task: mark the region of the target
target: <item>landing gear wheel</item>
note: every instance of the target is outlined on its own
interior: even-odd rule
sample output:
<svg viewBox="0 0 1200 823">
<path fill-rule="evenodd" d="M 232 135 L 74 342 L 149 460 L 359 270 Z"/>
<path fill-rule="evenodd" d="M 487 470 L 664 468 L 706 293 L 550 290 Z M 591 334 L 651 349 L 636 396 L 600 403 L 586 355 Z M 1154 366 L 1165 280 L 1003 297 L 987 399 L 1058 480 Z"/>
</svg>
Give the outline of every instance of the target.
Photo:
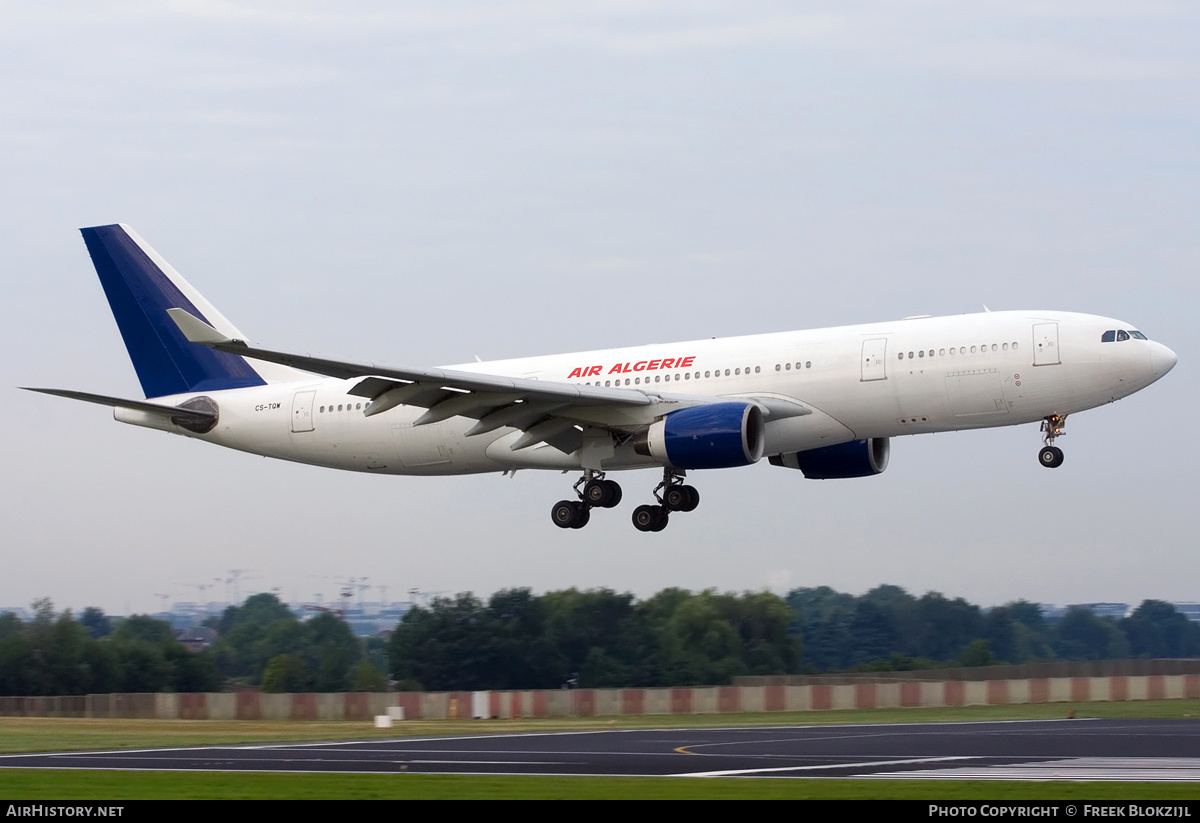
<svg viewBox="0 0 1200 823">
<path fill-rule="evenodd" d="M 582 528 L 590 520 L 590 512 L 589 507 L 580 502 L 563 500 L 556 503 L 552 509 L 552 520 L 559 528 Z"/>
<path fill-rule="evenodd" d="M 666 527 L 668 520 L 667 510 L 663 506 L 649 505 L 638 506 L 634 511 L 632 518 L 634 526 L 640 531 L 647 532 L 657 532 Z"/>
<path fill-rule="evenodd" d="M 661 532 L 668 524 L 668 510 L 664 507 L 654 507 L 658 509 L 656 520 L 649 531 L 656 532 Z"/>
<path fill-rule="evenodd" d="M 606 482 L 602 480 L 592 480 L 587 482 L 584 486 L 581 494 L 583 501 L 590 505 L 605 508 L 609 507 L 609 503 L 611 496 L 611 491 Z"/>
<path fill-rule="evenodd" d="M 695 488 L 689 485 L 669 486 L 663 494 L 663 503 L 665 508 L 670 511 L 691 512 L 699 505 L 699 493 Z"/>
<path fill-rule="evenodd" d="M 683 512 L 690 512 L 699 506 L 700 496 L 698 491 L 695 487 L 688 485 L 679 487 L 687 493 L 688 499 L 685 505 L 679 509 Z"/>
<path fill-rule="evenodd" d="M 606 507 L 609 508 L 614 508 L 621 502 L 623 494 L 621 487 L 616 481 L 609 480 L 602 481 L 610 488 L 611 492 L 610 499 Z"/>
<path fill-rule="evenodd" d="M 576 519 L 571 528 L 576 529 L 580 529 L 587 525 L 590 519 L 590 507 L 582 503 L 576 503 L 577 511 Z"/>
<path fill-rule="evenodd" d="M 666 489 L 663 494 L 663 502 L 664 508 L 673 511 L 683 511 L 691 500 L 686 490 L 688 487 L 680 485 L 678 486 L 671 486 Z"/>
<path fill-rule="evenodd" d="M 1052 446 L 1046 446 L 1039 451 L 1039 460 L 1040 464 L 1048 468 L 1056 468 L 1062 465 L 1064 461 L 1064 455 L 1062 449 Z"/>
<path fill-rule="evenodd" d="M 621 487 L 614 481 L 599 479 L 593 479 L 586 483 L 581 493 L 583 501 L 588 505 L 603 508 L 613 508 L 619 503 L 622 497 Z"/>
</svg>

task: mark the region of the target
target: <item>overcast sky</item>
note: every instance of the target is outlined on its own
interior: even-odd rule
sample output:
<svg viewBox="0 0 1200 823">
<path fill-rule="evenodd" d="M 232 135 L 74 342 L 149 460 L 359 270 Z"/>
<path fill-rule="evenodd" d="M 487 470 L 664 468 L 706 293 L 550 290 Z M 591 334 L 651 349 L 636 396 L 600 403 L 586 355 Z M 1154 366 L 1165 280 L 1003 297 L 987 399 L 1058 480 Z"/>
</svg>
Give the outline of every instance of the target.
<svg viewBox="0 0 1200 823">
<path fill-rule="evenodd" d="M 201 596 L 201 588 L 244 568 L 241 595 L 277 587 L 288 602 L 330 600 L 350 577 L 395 600 L 410 588 L 439 592 L 608 587 L 645 596 L 667 586 L 738 591 L 824 585 L 859 594 L 884 582 L 993 605 L 1020 598 L 1044 602 L 1200 600 L 1196 353 L 1200 236 L 1200 8 L 1190 2 L 830 2 L 826 3 L 586 2 L 0 2 L 0 166 L 3 262 L 0 446 L 3 450 L 1 605 L 19 606 L 46 595 L 61 607 L 143 612 Z M 693 474 L 704 503 L 657 535 L 635 532 L 628 515 L 660 479 L 651 471 L 622 476 L 626 502 L 575 532 L 555 528 L 548 512 L 576 478 L 551 472 L 434 479 L 370 476 L 276 462 L 114 422 L 106 409 L 15 390 L 23 384 L 142 396 L 77 228 L 120 221 L 131 225 L 254 341 L 273 347 L 420 366 L 615 346 L 1001 309 L 1061 309 L 1119 317 L 1176 350 L 1181 362 L 1163 381 L 1124 401 L 1070 418 L 1062 469 L 1039 468 L 1037 425 L 896 439 L 888 472 L 872 479 L 818 482 L 770 465 Z"/>
</svg>

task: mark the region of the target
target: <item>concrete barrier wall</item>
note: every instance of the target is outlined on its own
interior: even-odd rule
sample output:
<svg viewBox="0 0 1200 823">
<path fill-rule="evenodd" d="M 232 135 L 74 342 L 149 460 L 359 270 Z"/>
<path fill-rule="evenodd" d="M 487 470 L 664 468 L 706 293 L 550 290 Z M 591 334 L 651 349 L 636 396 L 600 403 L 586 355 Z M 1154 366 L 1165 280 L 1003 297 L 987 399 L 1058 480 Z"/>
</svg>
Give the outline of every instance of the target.
<svg viewBox="0 0 1200 823">
<path fill-rule="evenodd" d="M 678 688 L 545 690 L 514 692 L 271 694 L 255 692 L 175 694 L 113 694 L 31 697 L 0 697 L 0 717 L 79 717 L 139 719 L 368 721 L 393 706 L 404 707 L 406 719 L 468 719 L 474 716 L 510 719 L 523 717 L 616 716 L 933 707 L 1200 698 L 1200 674 L 1062 677 L 1009 680 L 888 682 L 841 684 L 730 686 Z"/>
</svg>

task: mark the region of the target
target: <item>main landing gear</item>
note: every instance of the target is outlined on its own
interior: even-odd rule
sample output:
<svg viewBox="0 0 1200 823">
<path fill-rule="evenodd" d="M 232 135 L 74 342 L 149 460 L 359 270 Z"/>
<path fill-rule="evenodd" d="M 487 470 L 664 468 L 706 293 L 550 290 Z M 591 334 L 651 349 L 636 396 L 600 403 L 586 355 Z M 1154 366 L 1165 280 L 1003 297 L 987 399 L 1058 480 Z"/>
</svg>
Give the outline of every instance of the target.
<svg viewBox="0 0 1200 823">
<path fill-rule="evenodd" d="M 590 511 L 592 507 L 613 508 L 622 500 L 622 488 L 614 481 L 604 479 L 603 472 L 585 470 L 583 477 L 574 485 L 574 489 L 579 498 L 578 501 L 563 500 L 556 503 L 552 509 L 552 520 L 558 527 L 580 529 L 590 521 Z"/>
<path fill-rule="evenodd" d="M 683 484 L 685 472 L 668 468 L 664 470 L 664 479 L 654 491 L 654 495 L 659 504 L 638 506 L 634 511 L 632 518 L 635 528 L 644 532 L 657 532 L 663 530 L 668 522 L 668 516 L 671 511 L 690 512 L 698 506 L 700 499 L 699 493 L 693 486 Z"/>
<path fill-rule="evenodd" d="M 561 500 L 552 507 L 552 521 L 562 529 L 580 529 L 589 523 L 591 508 L 613 508 L 622 500 L 622 489 L 616 482 L 605 479 L 603 472 L 586 469 L 583 476 L 573 487 L 579 499 L 575 501 Z M 642 505 L 634 510 L 632 518 L 634 525 L 640 532 L 659 532 L 667 526 L 669 512 L 690 512 L 698 506 L 700 499 L 699 492 L 693 487 L 683 483 L 685 471 L 668 468 L 664 470 L 664 479 L 653 492 L 658 505 Z"/>
<path fill-rule="evenodd" d="M 1065 434 L 1065 421 L 1066 415 L 1050 415 L 1041 422 L 1041 430 L 1044 435 L 1043 440 L 1045 445 L 1039 452 L 1039 463 L 1048 468 L 1058 468 L 1064 461 L 1064 455 L 1062 450 L 1053 445 L 1056 438 Z"/>
</svg>

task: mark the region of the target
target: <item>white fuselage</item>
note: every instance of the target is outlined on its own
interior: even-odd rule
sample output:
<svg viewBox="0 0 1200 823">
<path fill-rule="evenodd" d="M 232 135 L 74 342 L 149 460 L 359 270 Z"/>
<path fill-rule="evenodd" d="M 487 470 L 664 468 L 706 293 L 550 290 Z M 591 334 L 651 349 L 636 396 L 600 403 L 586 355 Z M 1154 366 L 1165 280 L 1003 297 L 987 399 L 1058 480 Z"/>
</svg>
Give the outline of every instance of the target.
<svg viewBox="0 0 1200 823">
<path fill-rule="evenodd" d="M 1105 330 L 1134 328 L 1118 320 L 1083 314 L 1043 311 L 1010 311 L 935 318 L 917 318 L 876 324 L 645 346 L 452 366 L 455 371 L 627 388 L 666 398 L 694 396 L 771 398 L 803 405 L 809 414 L 766 419 L 766 455 L 797 452 L 852 440 L 1027 423 L 1096 407 L 1134 393 L 1160 378 L 1176 361 L 1169 348 L 1144 338 L 1102 343 Z M 467 437 L 474 420 L 460 417 L 414 426 L 426 408 L 403 406 L 365 417 L 366 399 L 347 393 L 361 380 L 314 377 L 309 380 L 203 393 L 219 405 L 219 424 L 206 434 L 194 434 L 134 410 L 116 408 L 118 420 L 159 428 L 252 453 L 335 468 L 395 474 L 430 475 L 477 473 L 521 468 L 580 469 L 580 453 L 567 454 L 547 444 L 513 450 L 520 431 L 506 427 Z M 619 444 L 603 465 L 604 470 L 658 466 L 656 460 L 636 453 L 631 444 Z M 160 399 L 174 404 L 199 395 L 187 394 Z M 630 427 L 648 422 L 630 419 Z"/>
</svg>

